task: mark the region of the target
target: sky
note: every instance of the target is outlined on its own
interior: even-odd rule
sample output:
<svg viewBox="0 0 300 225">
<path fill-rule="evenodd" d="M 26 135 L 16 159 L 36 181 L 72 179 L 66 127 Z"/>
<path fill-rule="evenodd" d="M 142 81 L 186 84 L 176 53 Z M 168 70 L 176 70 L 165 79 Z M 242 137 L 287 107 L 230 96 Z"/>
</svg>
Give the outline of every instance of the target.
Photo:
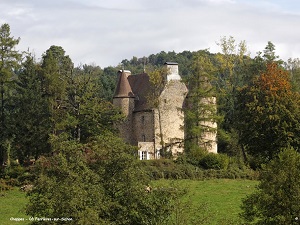
<svg viewBox="0 0 300 225">
<path fill-rule="evenodd" d="M 17 49 L 21 51 L 29 50 L 35 54 L 38 61 L 42 55 L 52 45 L 62 46 L 76 66 L 82 64 L 93 64 L 101 67 L 116 66 L 124 59 L 130 59 L 134 56 L 140 58 L 161 52 L 174 51 L 178 53 L 186 50 L 195 51 L 206 49 L 213 53 L 220 52 L 220 48 L 216 43 L 223 37 L 234 37 L 236 43 L 245 40 L 252 57 L 259 51 L 263 51 L 269 40 L 275 45 L 277 54 L 281 59 L 300 58 L 300 0 L 295 0 L 0 0 L 0 24 L 9 23 L 11 30 L 11 35 L 21 39 Z"/>
</svg>

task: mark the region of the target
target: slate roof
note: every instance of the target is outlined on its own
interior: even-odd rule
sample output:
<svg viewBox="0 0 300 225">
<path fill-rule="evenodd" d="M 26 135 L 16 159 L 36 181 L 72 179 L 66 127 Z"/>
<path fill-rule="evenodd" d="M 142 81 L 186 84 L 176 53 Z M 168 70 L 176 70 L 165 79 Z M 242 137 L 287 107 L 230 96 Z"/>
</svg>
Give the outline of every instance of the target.
<svg viewBox="0 0 300 225">
<path fill-rule="evenodd" d="M 148 74 L 144 73 L 141 74 L 128 76 L 128 80 L 130 85 L 135 96 L 135 107 L 134 111 L 141 111 L 150 110 L 150 108 L 147 104 L 147 96 L 151 89 L 151 85 L 150 83 Z"/>
<path fill-rule="evenodd" d="M 144 73 L 136 75 L 131 75 L 127 76 L 123 71 L 120 75 L 115 93 L 114 98 L 120 98 L 124 97 L 126 98 L 131 97 L 135 98 L 135 106 L 134 111 L 140 111 L 151 110 L 151 109 L 147 104 L 147 96 L 151 89 L 151 85 L 150 83 L 148 74 Z"/>
</svg>

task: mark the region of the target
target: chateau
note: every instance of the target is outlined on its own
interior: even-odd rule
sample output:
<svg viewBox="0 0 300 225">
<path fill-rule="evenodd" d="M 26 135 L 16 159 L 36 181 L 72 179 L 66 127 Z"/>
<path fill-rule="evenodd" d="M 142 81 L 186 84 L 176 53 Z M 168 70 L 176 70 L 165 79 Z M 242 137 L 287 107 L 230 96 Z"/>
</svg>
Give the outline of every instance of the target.
<svg viewBox="0 0 300 225">
<path fill-rule="evenodd" d="M 184 122 L 184 114 L 183 110 L 188 90 L 186 86 L 181 80 L 178 70 L 178 63 L 168 62 L 165 65 L 167 73 L 164 78 L 165 84 L 163 88 L 159 91 L 159 95 L 157 100 L 157 104 L 154 108 L 150 98 L 153 91 L 153 86 L 150 82 L 149 77 L 146 73 L 135 75 L 131 75 L 131 71 L 125 70 L 119 71 L 118 76 L 118 81 L 113 100 L 113 104 L 121 109 L 126 118 L 121 124 L 117 124 L 121 136 L 126 142 L 139 147 L 139 156 L 141 160 L 152 159 L 156 159 L 160 158 L 160 153 L 162 148 L 172 152 L 173 157 L 179 153 L 183 152 L 183 141 L 185 137 Z M 203 136 L 211 141 L 208 151 L 217 153 L 216 133 L 210 133 Z M 217 124 L 211 124 L 213 127 Z"/>
</svg>

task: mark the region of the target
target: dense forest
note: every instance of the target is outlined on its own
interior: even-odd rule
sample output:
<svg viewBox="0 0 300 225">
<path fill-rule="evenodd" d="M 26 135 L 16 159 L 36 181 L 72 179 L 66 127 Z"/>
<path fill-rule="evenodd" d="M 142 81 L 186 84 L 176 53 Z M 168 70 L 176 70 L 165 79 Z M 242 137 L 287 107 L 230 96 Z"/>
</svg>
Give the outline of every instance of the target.
<svg viewBox="0 0 300 225">
<path fill-rule="evenodd" d="M 281 60 L 276 54 L 273 42 L 266 43 L 266 47 L 254 57 L 250 57 L 245 40 L 237 44 L 233 37 L 224 37 L 219 40 L 220 53 L 213 54 L 207 50 L 175 52 L 161 52 L 147 56 L 121 60 L 119 65 L 102 68 L 96 65 L 80 65 L 75 67 L 70 57 L 66 55 L 63 46 L 49 46 L 39 61 L 29 52 L 21 52 L 17 50 L 20 38 L 11 37 L 9 24 L 3 24 L 0 28 L 0 148 L 1 175 L 4 179 L 9 173 L 9 168 L 16 164 L 25 166 L 36 160 L 35 176 L 37 189 L 32 194 L 31 203 L 26 210 L 32 215 L 48 215 L 54 217 L 68 209 L 70 214 L 84 224 L 93 224 L 93 220 L 111 224 L 160 224 L 167 216 L 171 209 L 168 204 L 176 198 L 173 191 L 162 189 L 145 198 L 143 189 L 138 189 L 149 181 L 134 169 L 141 165 L 136 160 L 136 148 L 125 144 L 119 139 L 113 124 L 123 119 L 122 113 L 111 104 L 116 83 L 117 71 L 123 68 L 137 74 L 144 72 L 150 73 L 159 69 L 167 61 L 177 62 L 184 82 L 197 97 L 195 101 L 208 96 L 217 96 L 217 112 L 214 118 L 218 123 L 218 146 L 219 156 L 206 156 L 202 149 L 192 143 L 186 145 L 185 154 L 177 159 L 195 166 L 202 166 L 215 169 L 215 164 L 223 167 L 224 158 L 233 158 L 244 165 L 253 169 L 261 168 L 262 164 L 274 159 L 282 149 L 292 148 L 298 151 L 300 144 L 300 59 Z M 52 191 L 57 191 L 57 199 L 72 198 L 64 195 L 68 186 L 78 199 L 71 204 L 69 200 L 49 203 L 49 196 Z M 200 117 L 191 113 L 191 132 L 199 137 L 204 130 L 199 123 Z M 119 223 L 120 217 L 126 222 Z M 209 80 L 209 85 L 201 85 Z M 94 202 L 102 201 L 102 206 Z M 121 212 L 117 218 L 115 212 Z M 129 193 L 125 186 L 131 188 Z M 192 109 L 198 113 L 199 109 Z M 150 217 L 152 222 L 147 221 Z"/>
</svg>

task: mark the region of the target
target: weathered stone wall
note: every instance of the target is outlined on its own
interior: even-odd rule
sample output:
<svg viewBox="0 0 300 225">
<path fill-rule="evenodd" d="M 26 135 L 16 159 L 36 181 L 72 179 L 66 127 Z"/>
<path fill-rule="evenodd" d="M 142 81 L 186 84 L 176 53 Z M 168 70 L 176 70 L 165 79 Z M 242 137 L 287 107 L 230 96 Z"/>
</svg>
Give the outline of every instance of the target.
<svg viewBox="0 0 300 225">
<path fill-rule="evenodd" d="M 182 110 L 184 101 L 187 93 L 187 89 L 184 83 L 179 80 L 170 80 L 167 84 L 164 90 L 161 94 L 159 99 L 160 103 L 159 108 L 155 110 L 155 149 L 161 149 L 161 139 L 163 139 L 164 145 L 169 147 L 175 157 L 178 152 L 183 152 L 183 150 L 184 130 L 184 114 Z M 160 137 L 162 133 L 162 138 Z"/>
<path fill-rule="evenodd" d="M 142 111 L 140 112 L 134 112 L 133 115 L 133 141 L 136 146 L 138 142 L 153 142 L 154 140 L 154 120 L 153 111 Z"/>
<path fill-rule="evenodd" d="M 212 121 L 204 121 L 200 123 L 204 126 L 207 127 L 207 131 L 205 132 L 204 133 L 201 138 L 202 138 L 201 143 L 199 143 L 199 146 L 203 147 L 205 149 L 209 152 L 213 153 L 217 153 L 217 123 Z M 215 112 L 216 110 L 216 97 L 210 97 L 202 100 L 202 101 L 204 104 L 208 104 L 215 108 Z M 211 113 L 212 112 L 207 112 L 207 114 Z"/>
<path fill-rule="evenodd" d="M 208 151 L 208 152 L 213 153 L 217 153 L 217 130 L 216 132 L 217 127 L 217 123 L 213 122 L 202 122 L 203 125 L 212 129 L 210 131 L 209 129 L 205 132 L 204 133 L 201 138 L 202 138 L 201 143 L 199 143 L 199 146 L 202 147 Z"/>
<path fill-rule="evenodd" d="M 120 135 L 120 136 L 124 141 L 128 143 L 133 144 L 132 125 L 132 119 L 133 121 L 132 113 L 134 106 L 134 98 L 114 98 L 113 101 L 114 106 L 118 107 L 126 117 L 124 121 L 121 123 L 115 124 L 115 125 L 119 131 Z"/>
</svg>

